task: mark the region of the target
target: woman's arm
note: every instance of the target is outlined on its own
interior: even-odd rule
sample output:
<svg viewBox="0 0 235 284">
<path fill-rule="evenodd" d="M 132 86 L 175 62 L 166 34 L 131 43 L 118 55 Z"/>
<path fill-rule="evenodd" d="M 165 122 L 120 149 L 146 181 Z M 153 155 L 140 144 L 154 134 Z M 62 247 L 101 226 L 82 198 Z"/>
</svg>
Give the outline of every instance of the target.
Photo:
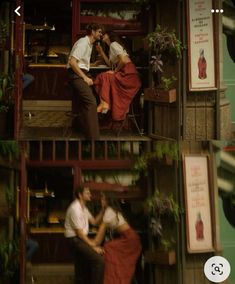
<svg viewBox="0 0 235 284">
<path fill-rule="evenodd" d="M 101 223 L 105 210 L 105 208 L 102 208 L 97 216 L 95 217 L 91 216 L 93 217 L 89 218 L 89 222 L 93 225 L 99 225 Z"/>
<path fill-rule="evenodd" d="M 98 52 L 103 58 L 106 64 L 110 67 L 111 67 L 111 62 L 110 61 L 103 50 L 103 49 L 99 44 L 98 46 L 97 44 L 96 49 Z"/>
<path fill-rule="evenodd" d="M 114 72 L 118 72 L 119 70 L 123 68 L 126 63 L 131 62 L 130 58 L 128 57 L 130 56 L 124 55 L 118 55 L 118 63 L 114 71 Z"/>
<path fill-rule="evenodd" d="M 94 241 L 96 245 L 100 245 L 102 242 L 104 238 L 106 230 L 106 225 L 103 221 L 99 227 L 99 229 L 94 239 Z"/>
<path fill-rule="evenodd" d="M 84 234 L 82 230 L 78 229 L 75 230 L 77 235 L 80 239 L 86 243 L 95 251 L 99 254 L 103 254 L 104 252 L 102 248 L 96 245 L 95 241 Z"/>
</svg>

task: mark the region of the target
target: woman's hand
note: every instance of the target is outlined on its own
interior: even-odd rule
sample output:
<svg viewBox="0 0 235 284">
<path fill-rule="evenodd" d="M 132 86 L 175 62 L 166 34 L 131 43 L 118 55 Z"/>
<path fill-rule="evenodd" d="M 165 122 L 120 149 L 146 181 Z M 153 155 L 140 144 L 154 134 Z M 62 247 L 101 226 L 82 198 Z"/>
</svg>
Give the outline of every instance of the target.
<svg viewBox="0 0 235 284">
<path fill-rule="evenodd" d="M 106 71 L 106 73 L 110 74 L 114 74 L 116 72 L 112 70 L 108 70 L 110 71 Z"/>
<path fill-rule="evenodd" d="M 102 255 L 104 254 L 104 249 L 102 247 L 97 246 L 95 247 L 92 248 L 99 254 Z"/>
<path fill-rule="evenodd" d="M 101 45 L 97 44 L 96 47 L 97 52 L 102 55 L 102 53 L 104 53 L 103 49 Z"/>
<path fill-rule="evenodd" d="M 86 76 L 84 79 L 84 80 L 89 86 L 93 85 L 93 80 L 90 78 Z"/>
</svg>

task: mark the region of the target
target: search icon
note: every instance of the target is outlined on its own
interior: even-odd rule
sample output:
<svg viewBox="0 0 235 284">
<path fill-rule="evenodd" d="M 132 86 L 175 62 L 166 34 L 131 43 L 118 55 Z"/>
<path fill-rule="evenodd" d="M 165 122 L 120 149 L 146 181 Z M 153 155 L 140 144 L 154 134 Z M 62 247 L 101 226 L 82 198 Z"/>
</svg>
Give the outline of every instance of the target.
<svg viewBox="0 0 235 284">
<path fill-rule="evenodd" d="M 228 260 L 223 257 L 219 256 L 213 256 L 207 260 L 204 266 L 204 273 L 208 280 L 209 280 L 215 283 L 219 283 L 222 282 L 228 278 L 230 274 L 231 270 L 230 264 L 229 264 Z"/>
</svg>

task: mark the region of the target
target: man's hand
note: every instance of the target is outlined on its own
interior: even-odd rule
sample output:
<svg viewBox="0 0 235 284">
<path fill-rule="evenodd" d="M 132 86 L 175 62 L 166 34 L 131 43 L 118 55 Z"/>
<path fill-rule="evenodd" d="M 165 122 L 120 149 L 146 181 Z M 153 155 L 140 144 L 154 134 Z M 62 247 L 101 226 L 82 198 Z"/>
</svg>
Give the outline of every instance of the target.
<svg viewBox="0 0 235 284">
<path fill-rule="evenodd" d="M 93 85 L 93 80 L 90 78 L 86 76 L 84 79 L 84 80 L 89 86 Z"/>
<path fill-rule="evenodd" d="M 102 255 L 104 254 L 104 249 L 102 247 L 97 246 L 95 247 L 92 248 L 99 254 Z"/>
</svg>

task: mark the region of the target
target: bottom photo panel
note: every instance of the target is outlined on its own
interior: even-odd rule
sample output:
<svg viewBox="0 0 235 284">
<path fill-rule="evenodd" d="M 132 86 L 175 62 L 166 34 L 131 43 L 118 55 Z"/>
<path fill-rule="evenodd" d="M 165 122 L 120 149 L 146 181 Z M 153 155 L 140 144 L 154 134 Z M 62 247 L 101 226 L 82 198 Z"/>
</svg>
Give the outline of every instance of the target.
<svg viewBox="0 0 235 284">
<path fill-rule="evenodd" d="M 7 284 L 41 283 L 72 284 L 76 283 L 107 284 L 125 283 L 136 284 L 174 283 L 179 284 L 220 283 L 235 283 L 235 197 L 235 141 L 177 141 L 161 140 L 131 141 L 36 140 L 38 141 L 0 141 L 0 283 Z"/>
</svg>

